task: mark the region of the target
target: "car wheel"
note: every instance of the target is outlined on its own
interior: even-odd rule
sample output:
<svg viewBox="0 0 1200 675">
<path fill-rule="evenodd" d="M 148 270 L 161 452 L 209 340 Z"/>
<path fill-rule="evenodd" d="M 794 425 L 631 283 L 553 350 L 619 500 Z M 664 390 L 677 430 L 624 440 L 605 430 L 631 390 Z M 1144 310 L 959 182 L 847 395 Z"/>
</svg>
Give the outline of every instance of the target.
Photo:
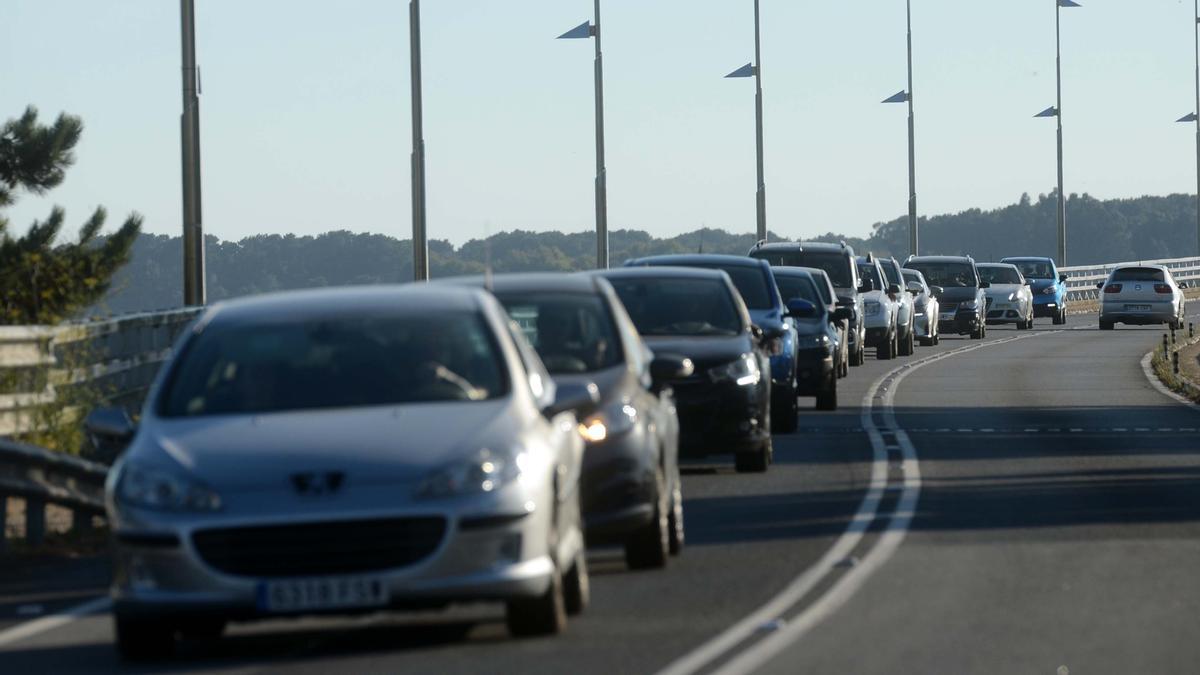
<svg viewBox="0 0 1200 675">
<path fill-rule="evenodd" d="M 625 558 L 627 566 L 631 569 L 653 569 L 665 567 L 669 552 L 669 517 L 668 498 L 664 476 L 661 467 L 656 470 L 657 499 L 652 519 L 633 533 L 625 542 Z"/>
<path fill-rule="evenodd" d="M 1110 321 L 1100 320 L 1099 323 L 1099 330 L 1112 330 L 1114 327 L 1114 322 Z"/>
<path fill-rule="evenodd" d="M 169 658 L 174 652 L 175 644 L 174 627 L 160 619 L 152 617 L 144 617 L 134 618 L 117 615 L 114 619 L 115 638 L 117 650 L 123 659 L 131 661 L 144 661 Z"/>
<path fill-rule="evenodd" d="M 781 398 L 777 405 L 772 405 L 773 411 L 772 428 L 780 433 L 793 433 L 798 426 L 799 416 L 799 404 L 796 393 L 796 385 L 794 383 L 781 393 Z"/>
<path fill-rule="evenodd" d="M 838 406 L 837 387 L 837 379 L 831 377 L 827 387 L 823 391 L 819 393 L 816 399 L 816 409 L 823 411 L 836 411 Z"/>
<path fill-rule="evenodd" d="M 913 330 L 910 328 L 900 346 L 899 354 L 903 356 L 909 356 L 913 354 L 915 350 Z"/>
<path fill-rule="evenodd" d="M 182 622 L 179 626 L 180 635 L 185 639 L 209 641 L 219 639 L 223 634 L 228 623 L 221 619 L 195 619 Z"/>
<path fill-rule="evenodd" d="M 675 483 L 676 487 L 672 492 L 672 507 L 669 522 L 669 553 L 676 556 L 681 554 L 685 544 L 684 515 L 680 477 L 677 472 Z"/>
<path fill-rule="evenodd" d="M 517 598 L 506 601 L 506 624 L 511 635 L 520 637 L 558 634 L 565 630 L 567 619 L 566 601 L 563 576 L 555 553 L 557 546 L 557 514 L 551 514 L 552 519 L 548 541 L 552 567 L 550 582 L 547 588 L 540 596 Z"/>
<path fill-rule="evenodd" d="M 984 338 L 985 324 L 980 324 L 980 326 L 970 333 L 970 339 L 976 340 Z"/>
<path fill-rule="evenodd" d="M 738 473 L 759 473 L 766 472 L 770 463 L 770 457 L 771 451 L 770 442 L 768 441 L 755 451 L 738 453 L 735 456 L 735 468 Z"/>
<path fill-rule="evenodd" d="M 566 612 L 570 615 L 579 615 L 586 609 L 590 602 L 590 584 L 587 566 L 585 549 L 581 546 L 571 567 L 564 579 L 564 604 Z"/>
</svg>

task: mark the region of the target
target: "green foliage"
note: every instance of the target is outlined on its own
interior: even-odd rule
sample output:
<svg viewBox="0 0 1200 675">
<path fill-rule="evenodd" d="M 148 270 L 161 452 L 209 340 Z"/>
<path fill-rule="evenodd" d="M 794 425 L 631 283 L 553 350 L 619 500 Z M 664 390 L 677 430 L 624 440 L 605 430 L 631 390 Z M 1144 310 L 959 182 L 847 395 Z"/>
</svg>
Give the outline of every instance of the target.
<svg viewBox="0 0 1200 675">
<path fill-rule="evenodd" d="M 131 247 L 139 235 L 142 221 L 139 215 L 131 215 L 114 235 L 102 239 L 98 237 L 106 219 L 106 211 L 100 206 L 82 226 L 76 242 L 56 244 L 66 216 L 61 208 L 54 207 L 46 221 L 36 221 L 22 237 L 14 238 L 8 234 L 9 221 L 0 214 L 0 324 L 50 324 L 59 322 L 94 303 L 106 293 L 117 270 L 129 260 Z M 39 125 L 35 108 L 29 107 L 21 117 L 7 122 L 0 129 L 0 208 L 14 204 L 18 189 L 41 194 L 61 183 L 67 169 L 74 161 L 73 150 L 83 130 L 79 118 L 63 114 L 50 126 Z"/>
</svg>

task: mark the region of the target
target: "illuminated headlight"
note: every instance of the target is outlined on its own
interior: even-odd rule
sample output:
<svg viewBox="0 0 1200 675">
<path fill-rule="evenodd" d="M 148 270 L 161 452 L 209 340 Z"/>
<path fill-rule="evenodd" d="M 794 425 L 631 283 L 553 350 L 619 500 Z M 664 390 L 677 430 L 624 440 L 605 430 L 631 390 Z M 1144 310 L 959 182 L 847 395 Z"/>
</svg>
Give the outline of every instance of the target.
<svg viewBox="0 0 1200 675">
<path fill-rule="evenodd" d="M 527 452 L 507 455 L 484 448 L 469 459 L 452 463 L 438 469 L 429 474 L 418 487 L 416 496 L 424 498 L 434 498 L 492 492 L 518 479 L 529 460 Z"/>
<path fill-rule="evenodd" d="M 864 314 L 867 316 L 875 316 L 879 314 L 882 308 L 881 304 L 877 302 L 867 302 L 865 305 Z"/>
<path fill-rule="evenodd" d="M 760 382 L 762 375 L 753 353 L 748 353 L 725 365 L 716 367 L 709 370 L 709 375 L 714 382 L 733 381 L 739 386 L 751 386 L 756 385 Z"/>
<path fill-rule="evenodd" d="M 1007 300 L 1011 302 L 1016 300 L 1017 298 L 1017 292 L 1013 292 L 1008 295 Z"/>
<path fill-rule="evenodd" d="M 959 304 L 959 309 L 968 310 L 977 310 L 979 305 L 977 301 L 971 300 L 973 301 L 964 301 Z"/>
<path fill-rule="evenodd" d="M 635 427 L 638 416 L 636 408 L 627 404 L 618 404 L 588 418 L 581 423 L 578 428 L 580 434 L 587 443 L 600 443 L 609 437 L 626 433 Z"/>
<path fill-rule="evenodd" d="M 1056 292 L 1056 286 L 1049 286 L 1044 289 L 1040 292 L 1044 295 L 1054 295 Z"/>
<path fill-rule="evenodd" d="M 807 349 L 811 349 L 823 347 L 828 347 L 830 344 L 829 336 L 822 334 L 815 335 L 802 335 L 798 337 L 797 344 L 797 348 L 802 350 Z"/>
<path fill-rule="evenodd" d="M 220 496 L 213 490 L 195 480 L 175 472 L 134 463 L 128 463 L 122 469 L 117 484 L 115 498 L 122 504 L 142 508 L 171 511 L 215 511 L 220 509 L 222 504 Z"/>
</svg>

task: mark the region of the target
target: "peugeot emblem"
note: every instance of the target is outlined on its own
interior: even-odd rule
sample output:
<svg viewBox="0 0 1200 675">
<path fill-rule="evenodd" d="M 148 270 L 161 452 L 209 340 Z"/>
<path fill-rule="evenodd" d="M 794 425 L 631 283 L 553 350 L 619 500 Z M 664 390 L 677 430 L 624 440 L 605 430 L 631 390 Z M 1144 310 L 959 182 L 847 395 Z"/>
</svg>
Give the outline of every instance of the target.
<svg viewBox="0 0 1200 675">
<path fill-rule="evenodd" d="M 345 476 L 343 472 L 337 471 L 328 472 L 304 472 L 291 475 L 291 483 L 299 494 L 309 496 L 318 496 L 330 494 L 337 492 L 343 483 Z"/>
</svg>

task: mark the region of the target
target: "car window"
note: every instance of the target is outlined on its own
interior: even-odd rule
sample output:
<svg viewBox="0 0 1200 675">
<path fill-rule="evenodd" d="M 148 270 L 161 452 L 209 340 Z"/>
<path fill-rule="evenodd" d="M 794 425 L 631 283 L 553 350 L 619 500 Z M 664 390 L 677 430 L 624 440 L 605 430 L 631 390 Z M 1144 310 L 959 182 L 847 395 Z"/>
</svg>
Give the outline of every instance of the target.
<svg viewBox="0 0 1200 675">
<path fill-rule="evenodd" d="M 852 263 L 847 254 L 835 252 L 800 251 L 756 251 L 753 257 L 766 260 L 772 265 L 777 266 L 810 267 L 820 269 L 826 272 L 834 286 L 840 288 L 850 288 L 855 286 L 852 276 Z"/>
<path fill-rule="evenodd" d="M 870 279 L 874 285 L 874 290 L 883 290 L 886 286 L 883 284 L 876 265 L 872 263 L 858 263 L 859 276 L 863 279 Z"/>
<path fill-rule="evenodd" d="M 1019 273 L 1016 269 L 1005 267 L 979 266 L 977 268 L 981 280 L 989 282 L 991 284 L 1019 284 L 1023 283 Z"/>
<path fill-rule="evenodd" d="M 1054 278 L 1054 271 L 1050 263 L 1045 261 L 1011 261 L 1025 277 L 1033 279 L 1050 279 Z"/>
<path fill-rule="evenodd" d="M 1137 267 L 1127 267 L 1118 269 L 1113 271 L 1110 278 L 1111 282 L 1134 281 L 1140 281 L 1163 282 L 1167 280 L 1163 271 L 1157 268 Z"/>
<path fill-rule="evenodd" d="M 711 269 L 717 269 L 727 272 L 741 296 L 748 309 L 756 310 L 771 309 L 775 308 L 771 298 L 771 291 L 768 281 L 761 268 L 738 265 L 725 266 L 714 264 L 710 265 L 701 264 L 693 266 Z"/>
<path fill-rule="evenodd" d="M 921 273 L 915 270 L 904 269 L 902 272 L 906 281 L 905 287 L 907 286 L 907 282 L 916 282 L 921 285 L 923 293 L 929 293 L 929 290 Z"/>
<path fill-rule="evenodd" d="M 580 293 L 507 293 L 496 295 L 538 353 L 550 374 L 588 373 L 609 368 L 622 362 L 622 351 L 613 319 L 599 296 Z"/>
<path fill-rule="evenodd" d="M 458 313 L 415 317 L 367 317 L 210 327 L 195 337 L 182 354 L 162 398 L 161 414 L 166 417 L 185 417 L 442 401 L 476 401 L 494 398 L 508 392 L 497 343 L 480 315 Z"/>
<path fill-rule="evenodd" d="M 881 266 L 883 269 L 889 283 L 898 285 L 902 287 L 905 285 L 902 279 L 902 276 L 897 265 L 891 260 L 881 261 Z"/>
<path fill-rule="evenodd" d="M 945 288 L 974 287 L 977 283 L 973 266 L 967 263 L 949 262 L 912 262 L 908 266 L 921 272 L 929 284 Z"/>
<path fill-rule="evenodd" d="M 825 304 L 830 305 L 835 303 L 834 292 L 832 287 L 826 275 L 820 271 L 815 271 L 810 273 Z"/>
<path fill-rule="evenodd" d="M 611 283 L 640 333 L 646 336 L 690 335 L 738 335 L 743 329 L 741 315 L 727 285 L 719 279 L 702 278 L 609 278 Z"/>
<path fill-rule="evenodd" d="M 788 275 L 786 276 L 777 276 L 776 281 L 781 295 L 785 303 L 796 298 L 807 300 L 815 305 L 820 309 L 824 309 L 828 302 L 823 299 L 812 279 L 805 277 Z"/>
</svg>

